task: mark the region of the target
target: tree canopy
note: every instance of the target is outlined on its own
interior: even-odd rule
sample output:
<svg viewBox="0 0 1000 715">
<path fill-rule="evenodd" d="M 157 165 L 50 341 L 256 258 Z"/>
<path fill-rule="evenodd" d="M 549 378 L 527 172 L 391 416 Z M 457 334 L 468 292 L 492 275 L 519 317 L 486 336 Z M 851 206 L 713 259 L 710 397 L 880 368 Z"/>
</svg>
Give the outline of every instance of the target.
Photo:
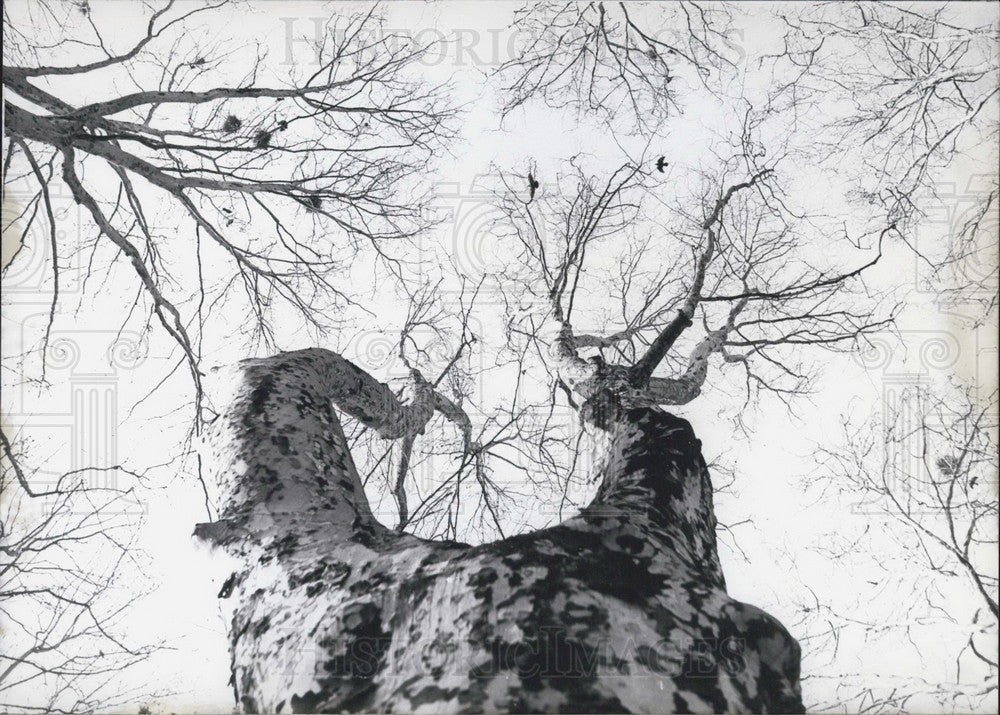
<svg viewBox="0 0 1000 715">
<path fill-rule="evenodd" d="M 575 410 L 610 374 L 634 404 L 675 406 L 724 429 L 712 468 L 727 472 L 752 438 L 778 419 L 828 424 L 851 391 L 879 403 L 854 360 L 888 336 L 904 347 L 928 289 L 982 327 L 996 319 L 997 105 L 996 17 L 950 5 L 814 4 L 751 9 L 729 4 L 541 3 L 485 15 L 478 29 L 458 28 L 453 14 L 386 6 L 359 11 L 341 4 L 280 18 L 263 4 L 234 2 L 119 4 L 44 1 L 4 4 L 3 279 L 14 282 L 41 255 L 42 313 L 5 299 L 5 334 L 16 325 L 23 342 L 3 347 L 3 384 L 40 399 L 66 386 L 53 366 L 58 336 L 77 320 L 135 334 L 150 357 L 128 389 L 121 435 L 163 428 L 164 444 L 129 444 L 118 463 L 122 492 L 175 475 L 213 513 L 192 446 L 224 402 L 213 386 L 222 364 L 296 348 L 327 347 L 367 372 L 365 387 L 405 413 L 405 420 L 375 428 L 346 409 L 345 433 L 376 515 L 387 526 L 423 537 L 481 542 L 559 521 L 593 496 Z M 31 432 L 32 408 L 11 402 L 3 429 L 5 504 L 36 503 L 30 475 L 53 449 Z M 1 591 L 57 615 L 69 596 L 23 585 L 43 567 L 29 559 L 47 527 L 24 534 Z M 50 526 L 70 499 L 96 499 L 74 469 L 53 460 L 55 501 L 35 514 Z M 463 64 L 460 33 L 486 39 L 500 21 L 509 51 L 480 67 Z M 52 642 L 46 634 L 7 667 L 20 687 L 63 671 L 30 655 Z M 722 496 L 723 531 L 755 517 L 754 510 Z M 942 229 L 932 208 L 952 201 L 966 208 Z M 755 537 L 727 532 L 733 559 Z M 134 661 L 146 650 L 90 650 Z M 739 494 L 740 468 L 724 491 Z M 402 30 L 424 23 L 439 34 Z"/>
</svg>

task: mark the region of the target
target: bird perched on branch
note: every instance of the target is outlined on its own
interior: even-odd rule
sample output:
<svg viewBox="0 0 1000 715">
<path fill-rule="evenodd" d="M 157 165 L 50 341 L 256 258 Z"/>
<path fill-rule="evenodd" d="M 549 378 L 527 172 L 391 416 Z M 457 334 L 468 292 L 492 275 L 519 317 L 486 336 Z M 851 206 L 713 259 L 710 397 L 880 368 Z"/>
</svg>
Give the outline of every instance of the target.
<svg viewBox="0 0 1000 715">
<path fill-rule="evenodd" d="M 528 175 L 529 195 L 529 202 L 534 198 L 536 190 L 538 189 L 540 185 L 531 172 L 529 171 Z"/>
<path fill-rule="evenodd" d="M 666 160 L 664 156 L 661 156 L 657 161 L 656 166 L 657 170 L 661 173 L 663 173 L 665 169 L 669 164 Z"/>
</svg>

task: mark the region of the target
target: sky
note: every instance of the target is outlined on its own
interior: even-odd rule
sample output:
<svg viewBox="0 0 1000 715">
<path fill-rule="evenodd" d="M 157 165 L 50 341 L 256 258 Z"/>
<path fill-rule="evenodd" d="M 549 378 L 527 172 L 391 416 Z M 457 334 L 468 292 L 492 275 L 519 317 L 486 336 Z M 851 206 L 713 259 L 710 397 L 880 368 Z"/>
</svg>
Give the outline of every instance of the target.
<svg viewBox="0 0 1000 715">
<path fill-rule="evenodd" d="M 827 474 L 817 449 L 840 439 L 842 420 L 861 425 L 897 397 L 900 384 L 976 381 L 984 395 L 997 370 L 996 326 L 970 327 L 971 305 L 944 306 L 918 283 L 923 269 L 908 250 L 892 246 L 875 284 L 891 286 L 904 303 L 895 340 L 876 338 L 866 354 L 826 355 L 814 395 L 798 403 L 794 415 L 767 398 L 744 413 L 749 435 L 734 428 L 731 385 L 720 381 L 693 404 L 674 410 L 692 422 L 710 460 L 717 455 L 736 470 L 734 486 L 717 497 L 718 517 L 724 525 L 753 520 L 720 535 L 720 552 L 730 594 L 772 612 L 799 638 L 814 628 L 803 609 L 813 590 L 850 613 L 891 623 L 913 591 L 912 575 L 900 568 L 899 579 L 887 584 L 880 568 L 853 555 L 833 561 L 821 547 L 871 528 L 883 533 L 875 541 L 890 560 L 893 526 L 874 517 L 848 495 L 818 498 L 814 488 Z M 4 418 L 22 426 L 36 443 L 34 456 L 52 472 L 99 461 L 158 466 L 140 500 L 146 518 L 138 541 L 148 556 L 143 567 L 150 578 L 122 586 L 149 591 L 130 608 L 127 631 L 137 642 L 163 640 L 170 646 L 128 675 L 139 688 L 152 678 L 167 696 L 150 701 L 155 711 L 229 712 L 232 707 L 225 628 L 227 604 L 214 597 L 231 570 L 226 558 L 194 543 L 190 531 L 204 516 L 202 489 L 191 476 L 191 462 L 176 457 L 189 418 L 187 375 L 177 370 L 150 396 L 151 388 L 176 367 L 177 354 L 161 334 L 147 335 L 137 363 L 128 356 L 128 341 L 138 338 L 136 324 L 121 325 L 120 302 L 130 294 L 120 269 L 103 257 L 109 280 L 92 278 L 84 289 L 85 253 L 71 259 L 54 336 L 79 354 L 54 367 L 50 390 L 22 384 L 4 370 Z M 611 142 L 605 129 L 591 118 L 533 105 L 499 122 L 495 86 L 487 76 L 515 45 L 506 29 L 518 4 L 505 2 L 399 2 L 387 7 L 386 27 L 426 39 L 448 40 L 418 68 L 429 81 L 452 81 L 455 101 L 463 105 L 458 140 L 433 163 L 423 181 L 437 190 L 444 223 L 426 239 L 427 251 L 448 256 L 467 272 L 500 271 L 510 255 L 490 224 L 497 217 L 483 197 L 497 171 L 522 175 L 532 161 L 546 193 L 573 155 L 596 174 L 642 152 L 645 140 L 621 135 Z M 807 704 L 834 701 L 837 683 L 823 674 L 851 672 L 883 681 L 952 672 L 954 629 L 932 625 L 914 636 L 919 648 L 874 635 L 846 637 L 834 655 L 827 645 L 814 652 L 805 644 L 803 688 Z M 312 49 L 298 38 L 315 33 L 315 19 L 329 15 L 330 4 L 257 2 L 219 12 L 194 42 L 232 36 L 237 44 L 262 43 L 270 78 L 310 70 Z M 657 135 L 655 152 L 673 160 L 663 191 L 671 200 L 685 198 L 684 182 L 711 162 L 719 133 L 733 122 L 733 111 L 689 84 L 681 84 L 682 112 Z M 385 380 L 400 370 L 382 354 L 402 318 L 399 295 L 377 289 L 363 262 L 352 269 L 351 279 L 375 317 L 353 316 L 321 346 L 336 349 Z M 5 277 L 2 336 L 4 358 L 37 345 L 47 312 L 44 242 L 38 240 Z M 915 234 L 922 245 L 940 245 L 990 170 L 985 150 L 942 176 L 940 197 L 925 197 L 927 217 Z M 742 3 L 732 42 L 741 55 L 759 53 L 778 39 L 772 4 Z M 134 3 L 93 2 L 93 18 L 117 40 L 125 41 L 143 10 Z M 552 523 L 551 495 L 521 485 L 523 514 L 511 514 L 511 523 L 522 530 Z M 811 166 L 795 166 L 791 178 L 798 197 L 835 215 L 847 205 L 817 190 Z M 513 380 L 509 367 L 489 369 L 475 389 L 485 405 L 506 398 Z M 486 295 L 474 319 L 489 346 L 504 342 L 497 298 Z M 204 354 L 207 365 L 221 365 L 244 357 L 221 321 Z M 973 612 L 975 600 L 968 590 L 946 585 L 948 601 L 960 620 Z M 961 14 L 971 25 L 998 20 L 996 4 L 965 4 Z M 94 235 L 63 196 L 67 234 L 88 242 Z M 107 409 L 86 415 L 74 410 L 74 396 L 105 394 Z M 313 340 L 290 321 L 281 339 L 283 348 L 304 347 Z M 64 88 L 82 101 L 116 88 L 81 84 Z M 749 96 L 762 90 L 760 76 L 737 77 Z M 808 250 L 836 256 L 844 247 L 831 242 Z M 154 212 L 169 231 L 171 208 L 162 204 Z M 235 74 L 246 49 L 232 53 Z M 598 311 L 602 295 L 591 295 Z M 489 366 L 486 354 L 473 358 Z"/>
</svg>

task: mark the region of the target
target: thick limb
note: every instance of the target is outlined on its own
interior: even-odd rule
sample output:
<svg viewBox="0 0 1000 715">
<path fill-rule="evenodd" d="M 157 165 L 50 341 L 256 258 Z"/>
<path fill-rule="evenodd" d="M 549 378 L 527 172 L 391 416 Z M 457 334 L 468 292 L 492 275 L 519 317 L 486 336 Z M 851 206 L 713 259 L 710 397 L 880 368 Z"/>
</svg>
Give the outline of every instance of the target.
<svg viewBox="0 0 1000 715">
<path fill-rule="evenodd" d="M 415 373 L 405 402 L 389 388 L 335 352 L 317 348 L 284 353 L 268 358 L 244 361 L 231 375 L 233 395 L 226 411 L 211 425 L 207 441 L 213 447 L 210 462 L 220 465 L 214 481 L 222 488 L 220 521 L 200 526 L 197 534 L 225 544 L 250 534 L 257 540 L 309 523 L 322 524 L 342 539 L 367 538 L 385 531 L 372 515 L 334 407 L 339 409 L 387 439 L 409 439 L 420 433 L 433 415 L 438 398 L 432 386 Z"/>
</svg>

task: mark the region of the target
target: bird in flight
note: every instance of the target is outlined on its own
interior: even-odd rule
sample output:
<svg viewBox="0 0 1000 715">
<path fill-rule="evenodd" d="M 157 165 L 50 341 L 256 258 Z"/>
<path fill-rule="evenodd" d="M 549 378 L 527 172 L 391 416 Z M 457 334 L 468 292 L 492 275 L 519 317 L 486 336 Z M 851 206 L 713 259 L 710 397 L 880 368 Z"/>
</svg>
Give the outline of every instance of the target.
<svg viewBox="0 0 1000 715">
<path fill-rule="evenodd" d="M 663 173 L 666 167 L 669 165 L 664 156 L 661 156 L 657 161 L 656 166 L 657 170 L 661 173 Z"/>
<path fill-rule="evenodd" d="M 528 175 L 529 193 L 529 202 L 534 198 L 536 190 L 539 188 L 540 184 L 535 178 L 533 174 L 529 171 Z"/>
</svg>

